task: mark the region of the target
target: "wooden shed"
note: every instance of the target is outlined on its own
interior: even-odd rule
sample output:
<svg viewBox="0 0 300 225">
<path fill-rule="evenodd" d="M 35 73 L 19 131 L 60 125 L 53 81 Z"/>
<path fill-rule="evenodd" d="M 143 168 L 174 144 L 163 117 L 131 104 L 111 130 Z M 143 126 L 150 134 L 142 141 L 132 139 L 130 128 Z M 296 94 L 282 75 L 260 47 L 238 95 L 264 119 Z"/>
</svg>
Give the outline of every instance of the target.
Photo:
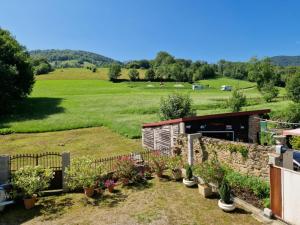
<svg viewBox="0 0 300 225">
<path fill-rule="evenodd" d="M 171 149 L 174 145 L 179 134 L 186 134 L 201 133 L 205 136 L 229 140 L 252 143 L 257 143 L 260 129 L 260 117 L 270 112 L 269 108 L 262 110 L 246 111 L 240 112 L 216 114 L 176 119 L 144 124 L 142 128 L 142 139 L 143 147 L 155 150 L 160 150 Z"/>
</svg>

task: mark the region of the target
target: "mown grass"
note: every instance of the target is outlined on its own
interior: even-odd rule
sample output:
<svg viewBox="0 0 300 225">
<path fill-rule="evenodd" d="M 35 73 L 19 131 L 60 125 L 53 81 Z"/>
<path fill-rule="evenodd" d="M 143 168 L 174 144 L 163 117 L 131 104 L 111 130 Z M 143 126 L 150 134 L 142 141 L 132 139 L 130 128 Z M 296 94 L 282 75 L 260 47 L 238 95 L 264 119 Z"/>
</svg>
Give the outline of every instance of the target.
<svg viewBox="0 0 300 225">
<path fill-rule="evenodd" d="M 77 129 L 73 130 L 54 132 L 49 132 L 29 134 L 13 134 L 0 136 L 0 154 L 16 154 L 31 153 L 31 154 L 47 152 L 62 152 L 66 151 L 70 152 L 72 157 L 88 156 L 94 158 L 98 158 L 109 157 L 117 155 L 128 154 L 132 152 L 138 152 L 142 150 L 141 141 L 137 140 L 129 139 L 118 134 L 105 127 L 97 127 L 95 128 Z"/>
<path fill-rule="evenodd" d="M 63 75 L 59 69 L 48 75 L 42 75 L 38 77 L 31 96 L 23 102 L 18 105 L 14 113 L 8 116 L 0 118 L 0 131 L 4 129 L 9 129 L 15 132 L 41 132 L 67 130 L 81 128 L 104 126 L 109 128 L 118 133 L 130 138 L 139 138 L 141 134 L 141 127 L 142 123 L 157 121 L 159 120 L 158 111 L 160 99 L 174 92 L 178 92 L 188 94 L 192 97 L 197 114 L 201 115 L 215 113 L 228 112 L 226 105 L 227 99 L 231 96 L 231 92 L 226 92 L 220 91 L 220 85 L 226 84 L 241 88 L 248 98 L 253 98 L 245 109 L 252 109 L 265 108 L 278 109 L 288 102 L 279 101 L 270 103 L 265 103 L 261 98 L 259 93 L 255 87 L 255 84 L 250 82 L 223 78 L 202 81 L 199 83 L 209 84 L 209 88 L 199 91 L 193 91 L 190 83 L 170 82 L 165 82 L 162 87 L 159 82 L 126 82 L 112 83 L 101 78 L 107 69 L 101 69 L 95 74 L 86 69 L 64 69 Z M 96 80 L 97 73 L 102 73 Z"/>
<path fill-rule="evenodd" d="M 94 198 L 87 198 L 81 193 L 74 193 L 40 198 L 36 207 L 30 210 L 25 210 L 21 204 L 9 207 L 0 217 L 0 224 L 59 224 L 121 224 L 125 225 L 138 224 L 151 224 L 162 225 L 185 224 L 252 224 L 261 224 L 252 217 L 250 213 L 238 207 L 234 213 L 226 213 L 219 209 L 217 203 L 217 199 L 204 199 L 198 192 L 198 188 L 187 188 L 181 183 L 169 181 L 160 181 L 157 179 L 152 179 L 148 185 L 135 188 L 123 188 L 117 185 L 115 193 L 111 194 L 106 191 L 103 196 Z"/>
</svg>

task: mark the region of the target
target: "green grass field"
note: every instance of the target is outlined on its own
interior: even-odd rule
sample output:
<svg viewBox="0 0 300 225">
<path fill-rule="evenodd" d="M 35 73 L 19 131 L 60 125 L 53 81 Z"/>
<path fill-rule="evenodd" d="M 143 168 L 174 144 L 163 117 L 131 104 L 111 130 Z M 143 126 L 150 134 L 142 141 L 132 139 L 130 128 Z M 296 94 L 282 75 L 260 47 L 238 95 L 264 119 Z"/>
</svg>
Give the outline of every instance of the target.
<svg viewBox="0 0 300 225">
<path fill-rule="evenodd" d="M 185 83 L 166 82 L 162 88 L 158 82 L 126 82 L 112 83 L 106 80 L 107 74 L 107 69 L 98 69 L 95 74 L 86 69 L 59 69 L 47 75 L 42 75 L 38 76 L 31 96 L 18 106 L 15 113 L 0 120 L 0 129 L 10 129 L 16 132 L 41 132 L 67 130 L 78 128 L 105 126 L 118 133 L 130 138 L 139 138 L 141 133 L 141 125 L 147 122 L 158 121 L 159 119 L 157 112 L 159 107 L 160 99 L 165 96 L 174 92 L 178 92 L 188 94 L 192 97 L 198 115 L 225 112 L 229 110 L 224 106 L 231 93 L 218 90 L 222 84 L 232 85 L 235 88 L 242 88 L 247 97 L 251 99 L 243 110 L 250 109 L 269 108 L 273 109 L 280 108 L 288 102 L 277 101 L 266 104 L 261 98 L 259 93 L 255 87 L 255 84 L 250 82 L 225 78 L 201 81 L 202 84 L 209 85 L 209 88 L 199 91 L 192 91 L 191 84 Z M 122 70 L 122 80 L 127 78 L 127 70 Z"/>
</svg>

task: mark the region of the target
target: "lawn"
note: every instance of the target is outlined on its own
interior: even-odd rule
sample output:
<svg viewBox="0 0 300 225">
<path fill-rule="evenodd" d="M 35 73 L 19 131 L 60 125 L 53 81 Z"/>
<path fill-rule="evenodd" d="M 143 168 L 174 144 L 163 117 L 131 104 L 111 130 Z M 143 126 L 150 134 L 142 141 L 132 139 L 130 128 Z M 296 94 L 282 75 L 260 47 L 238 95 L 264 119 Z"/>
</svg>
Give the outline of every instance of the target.
<svg viewBox="0 0 300 225">
<path fill-rule="evenodd" d="M 101 224 L 105 225 L 114 224 L 130 225 L 135 224 L 152 224 L 159 225 L 188 224 L 192 225 L 199 224 L 248 224 L 254 225 L 260 223 L 253 218 L 251 214 L 240 208 L 236 209 L 234 213 L 226 213 L 219 209 L 217 205 L 217 199 L 204 199 L 198 192 L 198 188 L 186 188 L 181 182 L 161 181 L 155 178 L 149 182 L 147 186 L 131 188 L 125 188 L 117 187 L 116 193 L 110 194 L 106 191 L 104 196 L 96 198 L 88 198 L 80 193 L 67 194 L 59 196 L 44 197 L 39 200 L 38 204 L 34 209 L 26 210 L 21 206 L 12 206 L 6 210 L 0 218 L 0 224 L 70 224 L 92 224 Z"/>
<path fill-rule="evenodd" d="M 188 94 L 192 97 L 198 115 L 225 112 L 229 110 L 224 106 L 231 93 L 229 92 L 223 92 L 219 90 L 221 84 L 232 85 L 234 88 L 241 87 L 248 98 L 253 98 L 245 109 L 269 108 L 274 109 L 281 108 L 283 104 L 288 103 L 279 101 L 271 103 L 266 103 L 262 101 L 254 83 L 238 80 L 223 78 L 202 81 L 199 83 L 209 84 L 209 88 L 199 91 L 192 91 L 190 83 L 185 83 L 165 82 L 162 87 L 159 82 L 126 82 L 112 83 L 106 80 L 107 69 L 99 69 L 95 74 L 86 69 L 59 69 L 47 75 L 38 76 L 31 96 L 22 103 L 18 105 L 13 114 L 9 116 L 0 118 L 0 130 L 7 129 L 17 132 L 25 133 L 32 132 L 43 132 L 75 129 L 79 128 L 96 127 L 104 126 L 124 136 L 131 138 L 140 138 L 141 132 L 141 124 L 159 120 L 158 113 L 160 99 L 174 92 L 178 92 Z M 127 70 L 123 70 L 123 78 L 126 78 Z"/>
<path fill-rule="evenodd" d="M 96 128 L 89 128 L 55 132 L 49 132 L 29 134 L 13 134 L 0 136 L 0 154 L 6 154 L 39 153 L 52 151 L 59 152 L 68 151 L 71 153 L 71 157 L 83 156 L 87 156 L 95 158 L 100 158 L 135 152 L 142 150 L 141 141 L 136 139 L 128 139 L 104 127 L 98 127 Z"/>
</svg>

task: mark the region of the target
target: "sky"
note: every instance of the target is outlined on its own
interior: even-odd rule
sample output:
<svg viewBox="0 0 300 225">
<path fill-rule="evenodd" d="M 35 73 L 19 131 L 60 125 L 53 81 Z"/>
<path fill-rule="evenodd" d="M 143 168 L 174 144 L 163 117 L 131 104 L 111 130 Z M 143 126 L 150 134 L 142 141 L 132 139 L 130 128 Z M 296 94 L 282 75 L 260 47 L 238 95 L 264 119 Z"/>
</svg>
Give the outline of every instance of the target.
<svg viewBox="0 0 300 225">
<path fill-rule="evenodd" d="M 28 0 L 24 1 L 18 0 L 0 0 L 0 27 L 9 30 L 17 40 L 29 50 L 40 49 L 65 49 L 84 50 L 98 53 L 122 61 L 137 59 L 153 59 L 158 51 L 166 51 L 178 58 L 185 58 L 195 60 L 205 60 L 209 62 L 216 62 L 221 59 L 236 61 L 244 61 L 254 56 L 261 57 L 280 55 L 300 55 L 300 31 L 299 27 L 300 17 L 300 0 L 125 0 Z"/>
</svg>

